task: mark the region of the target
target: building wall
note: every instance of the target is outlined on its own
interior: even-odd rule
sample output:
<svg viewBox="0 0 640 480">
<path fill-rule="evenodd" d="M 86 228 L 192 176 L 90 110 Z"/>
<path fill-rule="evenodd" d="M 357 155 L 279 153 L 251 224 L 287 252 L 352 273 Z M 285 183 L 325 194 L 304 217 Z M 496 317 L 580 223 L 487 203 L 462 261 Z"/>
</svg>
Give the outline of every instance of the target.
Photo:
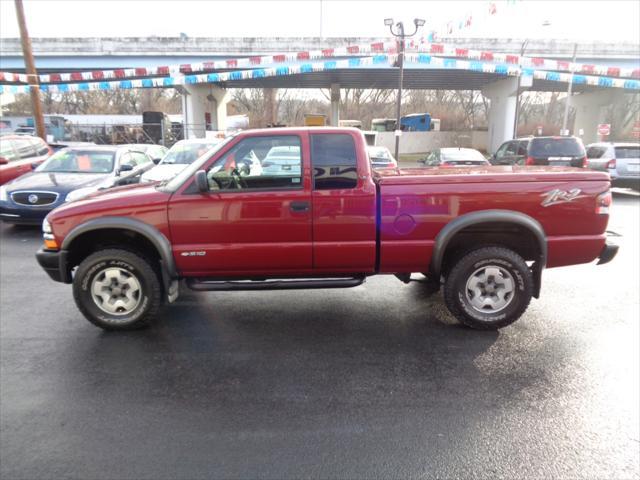
<svg viewBox="0 0 640 480">
<path fill-rule="evenodd" d="M 486 131 L 462 131 L 458 132 L 450 131 L 431 131 L 427 132 L 403 132 L 400 141 L 400 154 L 426 153 L 436 148 L 455 147 L 474 148 L 481 151 L 487 151 L 487 142 L 488 136 Z M 385 146 L 393 152 L 395 148 L 395 139 L 394 132 L 377 132 L 376 145 Z"/>
</svg>

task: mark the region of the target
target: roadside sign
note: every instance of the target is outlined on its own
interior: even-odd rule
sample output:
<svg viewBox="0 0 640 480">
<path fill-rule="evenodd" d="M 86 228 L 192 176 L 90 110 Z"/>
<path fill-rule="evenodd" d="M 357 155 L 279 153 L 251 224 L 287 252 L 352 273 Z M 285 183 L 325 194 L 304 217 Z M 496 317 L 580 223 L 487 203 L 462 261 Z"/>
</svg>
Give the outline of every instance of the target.
<svg viewBox="0 0 640 480">
<path fill-rule="evenodd" d="M 604 136 L 609 136 L 610 134 L 610 124 L 599 124 L 597 128 L 597 131 L 599 135 Z"/>
</svg>

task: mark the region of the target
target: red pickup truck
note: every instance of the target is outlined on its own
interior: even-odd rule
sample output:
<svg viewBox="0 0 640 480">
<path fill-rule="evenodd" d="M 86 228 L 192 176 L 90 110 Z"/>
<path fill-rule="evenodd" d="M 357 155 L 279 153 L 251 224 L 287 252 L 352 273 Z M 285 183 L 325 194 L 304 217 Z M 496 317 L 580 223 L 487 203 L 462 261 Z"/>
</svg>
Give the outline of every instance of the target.
<svg viewBox="0 0 640 480">
<path fill-rule="evenodd" d="M 602 264 L 614 258 L 618 246 L 607 244 L 605 235 L 611 198 L 608 174 L 565 167 L 488 166 L 468 168 L 371 170 L 363 133 L 349 128 L 286 128 L 248 131 L 229 137 L 168 182 L 112 189 L 57 208 L 43 221 L 44 247 L 37 254 L 38 261 L 53 280 L 72 284 L 76 304 L 91 323 L 106 329 L 131 329 L 149 324 L 163 302 L 176 300 L 180 279 L 191 289 L 210 291 L 355 287 L 374 274 L 392 274 L 407 284 L 412 273 L 421 272 L 436 288 L 443 284 L 446 307 L 464 324 L 479 329 L 496 329 L 512 323 L 524 313 L 532 297 L 539 297 L 542 269 L 589 262 L 598 258 Z"/>
</svg>

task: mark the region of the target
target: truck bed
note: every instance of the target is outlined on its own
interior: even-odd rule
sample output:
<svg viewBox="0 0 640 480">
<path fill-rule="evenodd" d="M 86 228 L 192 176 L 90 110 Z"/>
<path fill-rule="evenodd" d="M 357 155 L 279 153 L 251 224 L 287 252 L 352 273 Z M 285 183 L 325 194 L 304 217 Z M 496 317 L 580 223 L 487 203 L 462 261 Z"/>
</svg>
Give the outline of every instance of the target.
<svg viewBox="0 0 640 480">
<path fill-rule="evenodd" d="M 551 267 L 588 262 L 597 257 L 605 241 L 607 216 L 595 215 L 595 198 L 610 188 L 608 174 L 565 167 L 490 166 L 466 168 L 412 168 L 378 171 L 373 175 L 380 193 L 380 272 L 392 272 L 415 271 L 416 259 L 428 267 L 437 235 L 444 226 L 461 215 L 487 209 L 518 211 L 539 221 L 547 237 L 548 249 L 547 267 Z M 575 197 L 570 200 L 562 199 L 549 204 L 548 200 L 556 192 L 563 192 Z"/>
</svg>

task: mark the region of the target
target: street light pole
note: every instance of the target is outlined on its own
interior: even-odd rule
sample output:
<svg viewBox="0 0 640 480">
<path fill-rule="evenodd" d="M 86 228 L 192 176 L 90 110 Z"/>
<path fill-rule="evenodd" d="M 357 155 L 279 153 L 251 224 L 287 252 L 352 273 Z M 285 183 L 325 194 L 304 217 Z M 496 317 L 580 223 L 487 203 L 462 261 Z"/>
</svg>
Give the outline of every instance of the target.
<svg viewBox="0 0 640 480">
<path fill-rule="evenodd" d="M 565 106 L 563 122 L 562 130 L 561 134 L 566 135 L 568 134 L 567 125 L 568 121 L 568 117 L 572 92 L 573 77 L 574 75 L 572 67 L 567 90 L 567 97 L 565 101 Z M 576 59 L 577 47 L 577 43 L 575 43 L 574 46 L 572 61 L 572 64 L 575 64 Z"/>
<path fill-rule="evenodd" d="M 514 123 L 513 130 L 513 139 L 517 138 L 517 130 L 519 117 L 520 103 L 520 99 L 521 79 L 522 73 L 519 74 L 517 80 L 516 100 L 515 107 Z M 520 57 L 523 56 L 527 45 L 529 41 L 527 38 L 523 43 L 520 52 Z"/>
<path fill-rule="evenodd" d="M 399 146 L 401 126 L 401 107 L 403 87 L 404 57 L 404 36 L 405 36 L 403 23 L 399 21 L 398 26 L 400 37 L 398 44 L 398 57 L 399 77 L 399 81 L 396 106 L 396 126 L 394 134 L 395 136 L 395 158 L 397 162 L 399 159 Z"/>
<path fill-rule="evenodd" d="M 397 162 L 399 158 L 399 146 L 401 127 L 401 107 L 403 87 L 404 59 L 405 43 L 405 38 L 415 35 L 420 27 L 424 25 L 425 21 L 421 19 L 414 19 L 414 24 L 415 28 L 412 34 L 407 35 L 405 32 L 403 22 L 398 22 L 395 26 L 397 30 L 395 32 L 393 19 L 388 18 L 384 20 L 385 25 L 389 26 L 391 33 L 396 37 L 398 37 L 398 58 L 397 65 L 399 68 L 399 81 L 396 108 L 396 126 L 394 134 L 395 134 L 395 158 Z"/>
<path fill-rule="evenodd" d="M 36 132 L 39 138 L 46 140 L 46 132 L 43 114 L 40 101 L 39 88 L 39 83 L 32 52 L 30 40 L 26 24 L 22 0 L 15 0 L 15 8 L 20 31 L 22 48 L 25 62 L 26 72 L 28 76 L 28 82 L 30 86 L 30 91 L 34 121 L 36 128 Z"/>
</svg>

